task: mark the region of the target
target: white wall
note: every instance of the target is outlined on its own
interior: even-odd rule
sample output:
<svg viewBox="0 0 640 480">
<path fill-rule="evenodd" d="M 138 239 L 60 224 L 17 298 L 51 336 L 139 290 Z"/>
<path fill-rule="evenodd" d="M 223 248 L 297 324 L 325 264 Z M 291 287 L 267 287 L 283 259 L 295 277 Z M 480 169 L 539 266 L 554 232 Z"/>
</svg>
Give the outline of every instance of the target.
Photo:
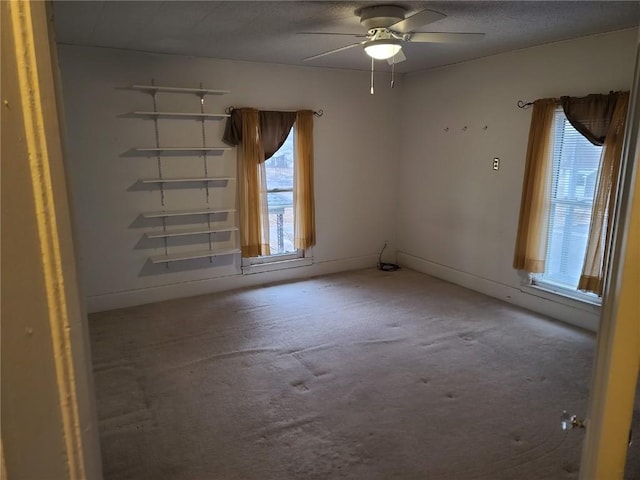
<svg viewBox="0 0 640 480">
<path fill-rule="evenodd" d="M 522 280 L 511 267 L 531 111 L 515 107 L 518 100 L 630 89 L 636 31 L 632 29 L 511 52 L 438 69 L 406 75 L 392 91 L 380 80 L 374 96 L 369 95 L 367 72 L 297 67 L 172 56 L 85 47 L 59 46 L 67 122 L 69 166 L 89 310 L 94 311 L 352 268 L 373 266 L 382 243 L 388 239 L 402 264 L 592 330 L 597 328 L 599 309 L 521 287 Z M 326 114 L 315 121 L 317 245 L 313 250 L 314 266 L 254 275 L 241 275 L 237 259 L 201 260 L 166 267 L 149 265 L 148 255 L 162 253 L 161 244 L 142 240 L 147 225 L 139 219 L 140 212 L 160 210 L 158 191 L 139 189 L 136 179 L 156 176 L 155 159 L 125 156 L 130 147 L 154 145 L 153 121 L 125 117 L 126 112 L 152 109 L 149 95 L 122 88 L 135 83 L 147 84 L 154 77 L 156 84 L 230 89 L 231 95 L 207 98 L 209 112 L 231 105 L 278 109 L 321 108 Z M 198 124 L 190 121 L 163 121 L 160 135 L 164 145 L 200 144 Z M 167 191 L 167 209 L 205 206 L 202 189 Z M 200 160 L 165 159 L 166 175 L 201 174 Z M 161 97 L 159 109 L 197 110 L 195 96 Z M 212 174 L 235 174 L 235 151 L 208 161 Z M 207 134 L 211 144 L 219 144 L 224 122 L 208 122 Z M 235 201 L 220 190 L 212 190 L 213 206 L 224 206 Z M 501 157 L 500 171 L 491 170 L 492 157 Z"/>
<path fill-rule="evenodd" d="M 398 205 L 398 238 L 399 258 L 403 264 L 572 323 L 595 330 L 598 320 L 597 310 L 572 302 L 559 302 L 553 297 L 544 298 L 521 287 L 522 280 L 511 266 L 518 219 L 531 110 L 518 109 L 515 102 L 566 95 L 577 96 L 614 90 L 628 90 L 631 86 L 637 30 L 632 29 L 526 49 L 405 76 L 401 98 L 401 159 Z M 496 172 L 491 169 L 493 157 L 501 158 L 500 170 Z"/>
<path fill-rule="evenodd" d="M 59 46 L 66 120 L 68 168 L 80 245 L 80 257 L 90 312 L 282 279 L 374 265 L 384 240 L 394 241 L 395 192 L 398 162 L 398 130 L 395 124 L 399 89 L 384 88 L 381 76 L 374 97 L 369 94 L 367 72 L 297 67 L 183 57 L 87 47 Z M 161 210 L 159 190 L 140 189 L 137 179 L 157 177 L 156 158 L 132 157 L 125 153 L 133 147 L 155 146 L 153 121 L 127 117 L 128 112 L 153 109 L 150 95 L 124 88 L 133 84 L 149 84 L 152 78 L 160 85 L 210 88 L 232 90 L 230 95 L 207 98 L 207 111 L 221 111 L 227 106 L 251 106 L 263 109 L 324 109 L 324 116 L 315 120 L 315 171 L 317 244 L 313 249 L 314 266 L 269 273 L 241 276 L 238 256 L 219 258 L 211 265 L 207 259 L 172 264 L 168 267 L 148 263 L 148 255 L 163 254 L 162 242 L 143 240 L 143 232 L 156 225 L 139 219 L 141 212 Z M 163 146 L 200 146 L 202 141 L 199 123 L 191 120 L 161 120 L 160 138 Z M 165 209 L 182 209 L 206 206 L 203 189 L 167 190 Z M 164 160 L 166 176 L 202 175 L 202 161 L 195 158 L 171 158 Z M 158 110 L 199 111 L 198 97 L 186 95 L 161 96 Z M 235 175 L 235 150 L 209 160 L 210 175 Z M 233 189 L 212 189 L 211 206 L 222 207 L 234 203 Z M 208 143 L 220 146 L 224 122 L 207 122 Z"/>
</svg>

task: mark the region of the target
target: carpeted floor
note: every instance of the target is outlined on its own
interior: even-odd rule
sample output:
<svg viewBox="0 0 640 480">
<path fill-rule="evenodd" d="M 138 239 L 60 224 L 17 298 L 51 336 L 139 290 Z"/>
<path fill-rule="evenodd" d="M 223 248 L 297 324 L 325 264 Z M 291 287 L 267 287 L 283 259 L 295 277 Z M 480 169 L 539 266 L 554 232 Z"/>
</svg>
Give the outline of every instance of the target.
<svg viewBox="0 0 640 480">
<path fill-rule="evenodd" d="M 559 418 L 563 408 L 580 416 L 585 414 L 595 342 L 593 335 L 442 281 L 405 269 L 390 274 L 372 269 L 284 284 L 178 300 L 90 315 L 90 325 L 105 477 L 109 479 L 249 480 L 328 479 L 531 480 L 577 478 L 583 431 L 561 432 Z"/>
</svg>

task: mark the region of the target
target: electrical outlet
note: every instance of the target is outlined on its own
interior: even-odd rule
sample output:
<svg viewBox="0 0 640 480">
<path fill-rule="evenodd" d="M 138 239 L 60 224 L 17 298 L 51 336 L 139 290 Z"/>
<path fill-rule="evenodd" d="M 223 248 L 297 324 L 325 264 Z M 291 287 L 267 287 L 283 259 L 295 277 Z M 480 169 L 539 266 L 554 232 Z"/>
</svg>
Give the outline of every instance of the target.
<svg viewBox="0 0 640 480">
<path fill-rule="evenodd" d="M 497 157 L 496 156 L 493 160 L 493 162 L 492 167 L 494 171 L 500 170 L 499 169 L 500 159 Z"/>
</svg>

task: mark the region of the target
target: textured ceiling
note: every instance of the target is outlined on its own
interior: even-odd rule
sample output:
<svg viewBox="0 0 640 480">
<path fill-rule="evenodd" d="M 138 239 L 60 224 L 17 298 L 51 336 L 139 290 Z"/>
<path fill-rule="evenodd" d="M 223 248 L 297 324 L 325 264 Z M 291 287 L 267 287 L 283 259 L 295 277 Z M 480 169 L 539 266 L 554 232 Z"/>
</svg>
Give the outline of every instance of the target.
<svg viewBox="0 0 640 480">
<path fill-rule="evenodd" d="M 297 34 L 310 31 L 356 33 L 365 32 L 354 12 L 365 6 L 377 4 L 394 4 L 406 8 L 407 16 L 427 8 L 446 14 L 446 18 L 424 27 L 419 31 L 440 32 L 482 32 L 486 34 L 483 40 L 469 44 L 408 44 L 403 49 L 408 60 L 396 66 L 398 72 L 410 72 L 459 62 L 520 48 L 632 27 L 640 24 L 640 1 L 513 1 L 509 2 L 465 1 L 354 2 L 350 1 L 205 1 L 201 2 L 165 1 L 122 2 L 118 1 L 55 1 L 54 14 L 58 43 L 108 47 L 163 53 L 261 62 L 368 70 L 371 61 L 359 47 L 303 63 L 303 58 L 355 42 L 351 37 Z M 386 62 L 377 62 L 378 69 L 390 69 Z"/>
</svg>

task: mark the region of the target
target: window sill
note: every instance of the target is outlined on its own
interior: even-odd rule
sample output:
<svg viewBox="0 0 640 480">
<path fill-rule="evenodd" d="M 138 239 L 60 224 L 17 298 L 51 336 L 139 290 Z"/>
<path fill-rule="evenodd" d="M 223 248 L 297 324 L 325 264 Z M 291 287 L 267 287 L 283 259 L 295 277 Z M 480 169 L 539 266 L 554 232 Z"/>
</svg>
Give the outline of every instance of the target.
<svg viewBox="0 0 640 480">
<path fill-rule="evenodd" d="M 245 266 L 241 268 L 243 274 L 254 274 L 300 267 L 309 266 L 313 264 L 313 259 L 309 256 L 304 258 L 300 258 L 287 260 L 283 260 Z"/>
<path fill-rule="evenodd" d="M 599 313 L 600 311 L 600 304 L 587 298 L 579 298 L 561 290 L 562 289 L 555 289 L 551 286 L 531 284 L 524 284 L 521 289 L 523 292 L 572 307 L 588 312 Z"/>
</svg>

